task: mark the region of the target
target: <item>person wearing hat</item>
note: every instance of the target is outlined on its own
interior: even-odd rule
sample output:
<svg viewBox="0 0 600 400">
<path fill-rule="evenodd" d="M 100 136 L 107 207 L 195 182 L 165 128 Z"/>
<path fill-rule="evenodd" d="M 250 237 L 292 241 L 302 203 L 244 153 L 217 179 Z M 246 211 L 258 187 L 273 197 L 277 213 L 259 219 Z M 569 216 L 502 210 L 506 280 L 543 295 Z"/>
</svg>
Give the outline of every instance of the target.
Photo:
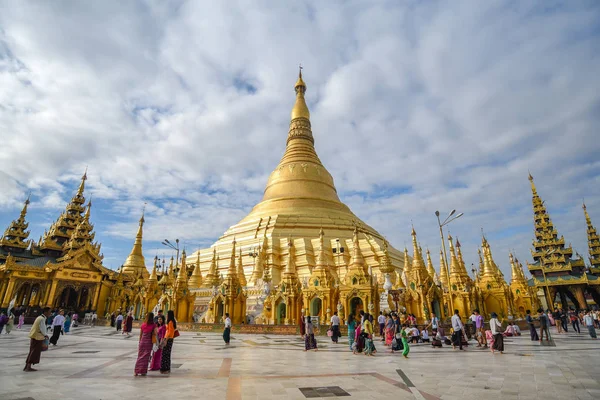
<svg viewBox="0 0 600 400">
<path fill-rule="evenodd" d="M 491 352 L 499 351 L 502 355 L 504 351 L 503 337 L 502 328 L 502 323 L 498 319 L 498 315 L 494 312 L 492 312 L 490 322 L 489 320 L 490 329 L 494 338 L 494 343 L 491 349 Z"/>
</svg>

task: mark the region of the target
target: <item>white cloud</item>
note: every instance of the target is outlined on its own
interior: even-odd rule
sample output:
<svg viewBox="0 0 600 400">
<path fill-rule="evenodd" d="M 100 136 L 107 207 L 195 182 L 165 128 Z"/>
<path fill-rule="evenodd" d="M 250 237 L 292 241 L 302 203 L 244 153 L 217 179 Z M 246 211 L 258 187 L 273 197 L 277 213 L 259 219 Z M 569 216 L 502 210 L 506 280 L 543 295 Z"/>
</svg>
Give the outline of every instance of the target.
<svg viewBox="0 0 600 400">
<path fill-rule="evenodd" d="M 457 208 L 466 215 L 451 225 L 452 233 L 460 236 L 468 263 L 475 261 L 481 226 L 488 233 L 495 257 L 507 273 L 507 252 L 514 247 L 522 261 L 529 255 L 532 221 L 527 170 L 531 171 L 560 231 L 581 253 L 586 251 L 584 220 L 578 204 L 584 195 L 593 218 L 600 224 L 600 202 L 597 128 L 600 103 L 600 59 L 597 55 L 599 6 L 574 2 L 555 6 L 508 2 L 401 3 L 396 2 L 252 3 L 176 2 L 81 3 L 11 2 L 0 5 L 0 191 L 0 208 L 18 208 L 29 189 L 42 198 L 41 206 L 55 208 L 60 199 L 70 198 L 73 187 L 88 164 L 88 186 L 93 197 L 112 201 L 115 223 L 101 230 L 99 237 L 133 237 L 142 202 L 147 201 L 147 236 L 160 241 L 165 234 L 203 243 L 215 238 L 252 208 L 284 149 L 297 62 L 303 62 L 317 151 L 336 181 L 338 189 L 357 215 L 389 237 L 397 247 L 410 242 L 409 227 L 412 219 L 421 240 L 437 253 L 439 242 L 433 210 Z M 255 87 L 256 93 L 247 92 L 239 82 Z M 397 188 L 410 189 L 409 193 L 394 194 Z M 117 222 L 129 214 L 131 222 Z"/>
</svg>

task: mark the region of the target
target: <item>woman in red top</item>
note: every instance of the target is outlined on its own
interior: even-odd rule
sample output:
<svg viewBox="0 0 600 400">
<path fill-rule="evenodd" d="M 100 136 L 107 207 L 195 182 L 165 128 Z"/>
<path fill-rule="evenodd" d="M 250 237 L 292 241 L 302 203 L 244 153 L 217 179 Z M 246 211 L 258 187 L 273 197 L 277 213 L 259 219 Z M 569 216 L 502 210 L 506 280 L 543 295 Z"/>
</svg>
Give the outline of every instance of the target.
<svg viewBox="0 0 600 400">
<path fill-rule="evenodd" d="M 150 364 L 150 371 L 159 371 L 160 367 L 163 349 L 159 346 L 156 346 L 159 348 L 154 351 L 152 356 L 152 360 Z M 166 327 L 164 319 L 164 316 L 160 315 L 157 320 L 157 331 L 156 335 L 158 345 L 162 341 L 166 333 Z"/>
</svg>

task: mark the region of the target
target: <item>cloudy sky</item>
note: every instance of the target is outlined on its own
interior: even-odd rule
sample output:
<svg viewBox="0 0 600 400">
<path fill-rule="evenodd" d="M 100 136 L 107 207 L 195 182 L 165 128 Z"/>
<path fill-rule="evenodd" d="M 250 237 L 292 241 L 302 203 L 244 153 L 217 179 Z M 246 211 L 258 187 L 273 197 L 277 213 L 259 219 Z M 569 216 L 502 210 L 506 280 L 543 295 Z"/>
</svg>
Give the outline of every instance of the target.
<svg viewBox="0 0 600 400">
<path fill-rule="evenodd" d="M 558 228 L 579 253 L 587 254 L 585 222 L 580 205 L 584 197 L 592 218 L 600 227 L 600 3 L 596 1 L 470 1 L 421 1 L 254 1 L 88 2 L 2 1 L 0 12 L 0 228 L 16 217 L 28 192 L 33 192 L 29 219 L 33 238 L 37 239 L 62 210 L 75 191 L 84 169 L 88 166 L 88 194 L 93 196 L 92 218 L 109 268 L 119 267 L 130 250 L 143 204 L 147 202 L 144 250 L 148 263 L 154 255 L 171 255 L 159 240 L 179 238 L 190 248 L 209 245 L 227 228 L 237 222 L 260 200 L 267 178 L 283 155 L 299 62 L 303 65 L 317 151 L 334 178 L 341 197 L 356 214 L 387 237 L 397 249 L 410 244 L 410 226 L 413 222 L 422 244 L 437 254 L 440 244 L 434 210 L 446 213 L 453 208 L 466 214 L 450 225 L 451 233 L 460 238 L 467 263 L 476 262 L 482 227 L 490 241 L 496 262 L 509 275 L 508 252 L 513 249 L 522 261 L 529 259 L 533 229 L 529 170 Z"/>
</svg>

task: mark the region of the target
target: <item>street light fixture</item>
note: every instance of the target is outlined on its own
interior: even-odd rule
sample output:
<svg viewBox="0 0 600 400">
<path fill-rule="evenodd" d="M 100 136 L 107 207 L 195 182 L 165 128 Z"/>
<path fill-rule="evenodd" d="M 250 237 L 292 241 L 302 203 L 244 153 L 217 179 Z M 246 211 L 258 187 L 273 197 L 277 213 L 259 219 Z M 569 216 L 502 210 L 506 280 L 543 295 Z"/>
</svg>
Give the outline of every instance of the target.
<svg viewBox="0 0 600 400">
<path fill-rule="evenodd" d="M 454 216 L 456 211 L 454 208 L 444 220 L 443 223 L 440 219 L 440 212 L 436 210 L 435 213 L 436 217 L 437 217 L 440 234 L 446 267 L 445 272 L 447 280 L 449 297 L 450 297 L 450 302 L 451 310 L 449 310 L 450 314 L 452 315 L 454 308 L 453 304 L 452 291 L 452 286 L 450 285 L 449 268 L 448 260 L 445 243 L 443 232 L 443 226 L 447 225 L 451 222 L 459 218 L 464 215 L 462 212 Z"/>
<path fill-rule="evenodd" d="M 176 264 L 175 268 L 177 269 L 178 268 L 179 256 L 179 250 L 180 252 L 179 245 L 179 239 L 175 239 L 175 241 L 176 245 L 174 245 L 167 239 L 165 239 L 161 244 L 172 249 L 176 251 L 177 255 L 176 260 Z"/>
</svg>

